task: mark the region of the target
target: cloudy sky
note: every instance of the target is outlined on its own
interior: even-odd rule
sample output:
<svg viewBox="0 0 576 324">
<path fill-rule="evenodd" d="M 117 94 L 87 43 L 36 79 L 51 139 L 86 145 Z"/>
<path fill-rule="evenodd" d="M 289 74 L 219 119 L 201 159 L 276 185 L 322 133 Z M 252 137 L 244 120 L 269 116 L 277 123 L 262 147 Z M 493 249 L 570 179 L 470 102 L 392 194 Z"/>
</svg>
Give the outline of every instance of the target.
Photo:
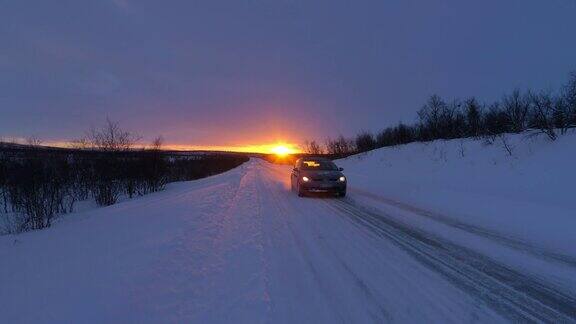
<svg viewBox="0 0 576 324">
<path fill-rule="evenodd" d="M 361 130 L 377 130 L 400 121 L 412 121 L 421 105 L 430 94 L 437 93 L 446 97 L 465 97 L 475 95 L 484 100 L 493 100 L 514 88 L 556 89 L 566 80 L 568 72 L 576 69 L 576 0 L 355 0 L 193 0 L 171 1 L 135 0 L 54 1 L 36 0 L 0 0 L 0 136 L 9 137 L 39 136 L 46 141 L 63 141 L 79 137 L 89 126 L 101 124 L 107 116 L 148 139 L 161 133 L 170 144 L 231 146 L 270 143 L 279 141 L 292 142 L 341 134 L 352 135 Z"/>
</svg>

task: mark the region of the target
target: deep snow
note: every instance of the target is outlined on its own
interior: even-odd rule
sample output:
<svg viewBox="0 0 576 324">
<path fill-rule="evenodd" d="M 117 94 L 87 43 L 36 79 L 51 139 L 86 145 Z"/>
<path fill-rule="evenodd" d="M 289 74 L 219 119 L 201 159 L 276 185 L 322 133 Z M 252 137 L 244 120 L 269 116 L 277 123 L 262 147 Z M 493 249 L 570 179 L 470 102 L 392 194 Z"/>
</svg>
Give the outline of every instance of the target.
<svg viewBox="0 0 576 324">
<path fill-rule="evenodd" d="M 574 192 L 576 181 L 576 132 L 562 137 L 552 143 L 544 136 L 531 137 L 527 134 L 506 135 L 508 145 L 512 148 L 512 156 L 507 152 L 499 138 L 491 145 L 486 145 L 485 141 L 469 139 L 445 141 L 440 140 L 428 143 L 416 143 L 377 150 L 338 161 L 339 165 L 345 168 L 350 180 L 350 185 L 356 189 L 357 194 L 393 203 L 406 204 L 412 208 L 419 207 L 429 212 L 436 213 L 452 221 L 473 225 L 546 248 L 576 257 L 576 204 Z"/>
<path fill-rule="evenodd" d="M 384 149 L 341 161 L 352 187 L 346 199 L 299 198 L 289 190 L 289 168 L 254 159 L 230 172 L 196 181 L 170 184 L 166 190 L 109 207 L 76 213 L 47 230 L 0 237 L 0 323 L 119 322 L 253 323 L 430 322 L 576 321 L 576 266 L 571 235 L 570 200 L 558 185 L 568 185 L 575 175 L 567 173 L 572 155 L 575 136 L 566 136 L 555 143 L 529 142 L 511 139 L 515 146 L 512 158 L 498 146 L 485 147 L 474 141 L 464 142 L 465 156 L 460 155 L 460 142 L 439 142 Z M 557 190 L 559 195 L 533 193 L 530 186 Z M 529 176 L 533 170 L 540 170 L 536 186 Z M 534 211 L 547 210 L 546 218 Z"/>
</svg>

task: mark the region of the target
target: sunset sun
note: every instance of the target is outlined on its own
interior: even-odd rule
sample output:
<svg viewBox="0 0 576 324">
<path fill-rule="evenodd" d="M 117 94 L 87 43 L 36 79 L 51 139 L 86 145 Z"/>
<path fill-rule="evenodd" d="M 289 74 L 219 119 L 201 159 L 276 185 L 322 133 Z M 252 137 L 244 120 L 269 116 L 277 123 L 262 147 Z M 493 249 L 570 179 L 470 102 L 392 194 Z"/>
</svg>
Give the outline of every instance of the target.
<svg viewBox="0 0 576 324">
<path fill-rule="evenodd" d="M 288 147 L 284 145 L 278 145 L 272 148 L 272 153 L 276 154 L 277 155 L 284 156 L 293 153 L 293 150 Z"/>
</svg>

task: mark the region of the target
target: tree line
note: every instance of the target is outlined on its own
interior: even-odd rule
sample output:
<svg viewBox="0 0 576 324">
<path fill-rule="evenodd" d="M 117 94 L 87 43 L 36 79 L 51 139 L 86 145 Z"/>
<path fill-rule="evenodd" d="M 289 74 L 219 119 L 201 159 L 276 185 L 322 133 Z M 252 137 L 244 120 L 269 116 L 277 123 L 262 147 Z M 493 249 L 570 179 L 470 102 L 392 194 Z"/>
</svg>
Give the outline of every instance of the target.
<svg viewBox="0 0 576 324">
<path fill-rule="evenodd" d="M 148 148 L 134 149 L 136 137 L 120 128 L 118 124 L 108 120 L 106 126 L 100 129 L 92 129 L 83 140 L 76 141 L 73 149 L 48 148 L 28 145 L 24 146 L 0 145 L 0 218 L 0 225 L 4 224 L 4 231 L 13 233 L 50 227 L 56 216 L 72 212 L 77 202 L 92 199 L 100 206 L 114 205 L 121 197 L 131 198 L 162 190 L 168 182 L 192 180 L 223 172 L 239 165 L 247 161 L 247 157 L 239 155 L 199 154 L 186 154 L 172 153 L 161 150 L 162 140 L 159 136 Z"/>
<path fill-rule="evenodd" d="M 394 126 L 386 128 L 376 134 L 364 130 L 351 139 L 343 136 L 327 139 L 323 145 L 316 141 L 308 141 L 304 147 L 307 154 L 326 154 L 336 157 L 342 157 L 383 147 L 392 146 L 416 142 L 424 142 L 441 139 L 472 138 L 482 138 L 491 143 L 497 138 L 509 133 L 519 133 L 534 129 L 535 134 L 543 134 L 551 140 L 556 140 L 559 135 L 565 134 L 568 130 L 576 127 L 576 72 L 572 72 L 568 81 L 557 94 L 547 91 L 534 92 L 530 90 L 523 92 L 518 89 L 504 96 L 498 101 L 488 104 L 482 103 L 474 97 L 463 100 L 456 99 L 448 101 L 437 95 L 432 95 L 417 113 L 417 122 L 410 124 L 400 123 Z"/>
</svg>

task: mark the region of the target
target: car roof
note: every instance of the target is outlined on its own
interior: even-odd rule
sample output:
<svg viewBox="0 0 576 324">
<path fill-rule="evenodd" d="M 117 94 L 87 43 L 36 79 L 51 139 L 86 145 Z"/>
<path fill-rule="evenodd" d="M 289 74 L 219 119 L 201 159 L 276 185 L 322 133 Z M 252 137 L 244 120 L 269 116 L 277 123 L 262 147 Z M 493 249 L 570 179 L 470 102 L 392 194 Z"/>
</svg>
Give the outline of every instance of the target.
<svg viewBox="0 0 576 324">
<path fill-rule="evenodd" d="M 327 162 L 325 161 L 331 162 L 331 160 L 327 158 L 321 157 L 305 157 L 307 158 L 302 158 L 299 160 L 316 161 L 322 161 Z"/>
</svg>

